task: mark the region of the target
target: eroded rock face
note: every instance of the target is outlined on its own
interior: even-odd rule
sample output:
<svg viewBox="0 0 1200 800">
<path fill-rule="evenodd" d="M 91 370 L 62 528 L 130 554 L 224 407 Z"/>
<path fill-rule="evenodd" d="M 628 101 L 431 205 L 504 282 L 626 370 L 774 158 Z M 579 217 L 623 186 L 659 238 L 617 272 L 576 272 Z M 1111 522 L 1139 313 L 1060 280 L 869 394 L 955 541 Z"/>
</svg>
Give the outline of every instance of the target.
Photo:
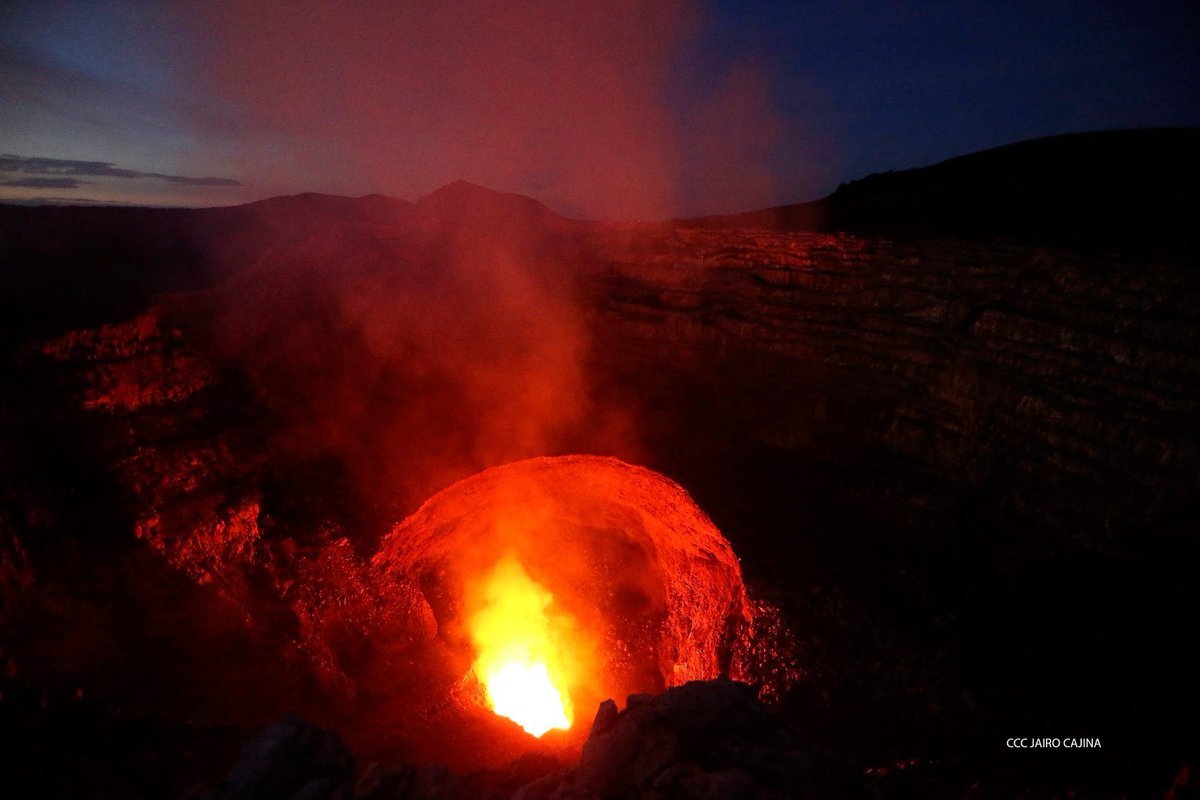
<svg viewBox="0 0 1200 800">
<path fill-rule="evenodd" d="M 53 338 L 21 356 L 11 388 L 39 393 L 10 403 L 13 456 L 26 458 L 23 470 L 7 472 L 4 518 L 22 518 L 0 554 L 0 601 L 9 610 L 0 621 L 5 636 L 27 643 L 18 649 L 28 672 L 52 683 L 74 673 L 105 703 L 206 721 L 255 724 L 293 707 L 321 716 L 320 707 L 352 704 L 363 644 L 379 631 L 393 653 L 431 636 L 433 620 L 416 589 L 398 578 L 378 581 L 348 538 L 347 492 L 315 496 L 280 488 L 309 468 L 275 461 L 268 453 L 271 427 L 234 377 L 219 372 L 196 339 L 183 331 L 180 303 L 165 301 L 130 319 Z M 336 467 L 301 479 L 328 482 Z"/>
<path fill-rule="evenodd" d="M 42 354 L 62 371 L 62 379 L 99 430 L 98 443 L 114 461 L 114 470 L 135 500 L 134 534 L 201 583 L 213 582 L 222 572 L 254 560 L 261 536 L 258 526 L 259 502 L 255 485 L 264 461 L 254 450 L 256 443 L 237 428 L 211 429 L 211 419 L 221 412 L 217 377 L 193 343 L 187 341 L 166 305 L 159 305 L 132 319 L 58 337 L 41 346 Z"/>
<path fill-rule="evenodd" d="M 892 503 L 915 524 L 939 500 L 937 487 L 976 487 L 996 515 L 1016 515 L 1095 549 L 1130 543 L 1125 537 L 1168 534 L 1195 505 L 1200 467 L 1194 421 L 1200 409 L 1200 306 L 1193 265 L 1182 259 L 1148 262 L 1002 244 L 942 241 L 893 242 L 841 236 L 744 231 L 648 233 L 615 246 L 610 238 L 594 240 L 597 357 L 652 398 L 693 395 L 659 418 L 667 438 L 683 437 L 688 428 L 717 435 L 818 458 L 836 467 L 861 463 L 906 464 L 927 482 L 923 497 L 865 497 L 863 503 Z"/>
</svg>

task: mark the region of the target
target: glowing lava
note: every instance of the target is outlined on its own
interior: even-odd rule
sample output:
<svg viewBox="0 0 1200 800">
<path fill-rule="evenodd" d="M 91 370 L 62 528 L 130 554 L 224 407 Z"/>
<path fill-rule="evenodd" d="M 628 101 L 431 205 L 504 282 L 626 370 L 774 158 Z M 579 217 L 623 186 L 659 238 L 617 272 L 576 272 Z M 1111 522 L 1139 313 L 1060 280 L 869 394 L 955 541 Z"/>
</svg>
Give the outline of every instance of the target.
<svg viewBox="0 0 1200 800">
<path fill-rule="evenodd" d="M 472 669 L 485 688 L 493 711 L 514 721 L 531 734 L 539 737 L 552 729 L 569 729 L 572 719 L 571 702 L 565 690 L 570 666 L 562 645 L 570 620 L 552 610 L 553 595 L 529 577 L 516 559 L 509 555 L 501 560 L 476 589 L 478 608 L 468 617 L 467 630 L 478 654 Z"/>
</svg>

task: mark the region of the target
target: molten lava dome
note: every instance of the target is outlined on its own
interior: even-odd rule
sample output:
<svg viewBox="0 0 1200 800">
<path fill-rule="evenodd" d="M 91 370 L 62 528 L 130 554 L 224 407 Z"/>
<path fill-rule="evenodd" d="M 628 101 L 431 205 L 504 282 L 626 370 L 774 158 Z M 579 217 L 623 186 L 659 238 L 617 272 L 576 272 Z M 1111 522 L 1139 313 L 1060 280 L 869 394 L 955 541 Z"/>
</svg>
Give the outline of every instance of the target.
<svg viewBox="0 0 1200 800">
<path fill-rule="evenodd" d="M 586 737 L 599 702 L 611 697 L 621 705 L 631 693 L 656 693 L 693 679 L 709 679 L 728 674 L 733 645 L 750 616 L 738 562 L 727 541 L 681 487 L 659 474 L 608 457 L 570 456 L 530 459 L 487 470 L 442 490 L 388 534 L 373 562 L 381 580 L 417 586 L 436 624 L 434 676 L 421 693 L 446 697 L 412 709 L 428 732 L 421 737 L 428 758 L 471 767 L 504 763 L 528 750 L 543 749 L 571 757 Z M 397 665 L 396 681 L 421 681 L 411 666 Z"/>
</svg>

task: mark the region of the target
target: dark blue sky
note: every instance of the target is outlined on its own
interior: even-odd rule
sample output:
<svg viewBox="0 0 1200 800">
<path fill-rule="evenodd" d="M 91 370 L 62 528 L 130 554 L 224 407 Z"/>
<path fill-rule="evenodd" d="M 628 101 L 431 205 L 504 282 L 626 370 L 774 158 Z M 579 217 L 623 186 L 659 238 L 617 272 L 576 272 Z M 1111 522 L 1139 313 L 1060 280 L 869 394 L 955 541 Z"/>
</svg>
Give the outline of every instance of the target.
<svg viewBox="0 0 1200 800">
<path fill-rule="evenodd" d="M 822 196 L 844 181 L 877 171 L 923 165 L 975 150 L 1044 135 L 1111 128 L 1200 125 L 1200 4 L 1192 2 L 903 2 L 560 3 L 458 4 L 449 12 L 438 3 L 241 4 L 78 2 L 9 3 L 0 12 L 0 154 L 0 198 L 58 198 L 169 204 L 229 203 L 306 189 L 351 194 L 382 192 L 412 199 L 458 177 L 541 197 L 562 210 L 589 216 L 636 216 L 738 210 Z"/>
<path fill-rule="evenodd" d="M 720 25 L 710 33 L 709 45 L 719 53 L 759 52 L 777 77 L 776 97 L 785 114 L 798 119 L 827 112 L 836 136 L 845 144 L 847 176 L 930 163 L 950 156 L 1037 136 L 1098 129 L 1200 124 L 1200 4 L 1184 2 L 912 2 L 849 2 L 832 3 L 722 2 L 716 4 Z"/>
</svg>

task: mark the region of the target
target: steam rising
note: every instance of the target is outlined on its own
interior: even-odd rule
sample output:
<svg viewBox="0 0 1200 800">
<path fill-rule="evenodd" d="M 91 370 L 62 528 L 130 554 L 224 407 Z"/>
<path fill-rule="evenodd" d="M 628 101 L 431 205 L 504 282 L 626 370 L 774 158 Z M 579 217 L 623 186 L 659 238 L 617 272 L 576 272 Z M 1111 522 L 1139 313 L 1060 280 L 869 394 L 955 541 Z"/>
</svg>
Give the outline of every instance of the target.
<svg viewBox="0 0 1200 800">
<path fill-rule="evenodd" d="M 459 177 L 490 187 L 521 190 L 559 208 L 590 218 L 670 215 L 699 200 L 716 210 L 773 198 L 766 152 L 781 132 L 759 73 L 745 64 L 703 91 L 684 115 L 667 103 L 679 58 L 704 24 L 703 16 L 685 2 L 648 3 L 440 3 L 190 6 L 182 21 L 195 34 L 188 75 L 198 114 L 214 115 L 245 142 L 282 142 L 243 150 L 230 171 L 261 187 L 296 185 L 297 175 L 336 175 L 316 185 L 327 191 L 359 193 L 366 185 L 392 196 L 411 196 Z M 212 312 L 215 350 L 244 373 L 280 425 L 274 442 L 289 459 L 330 459 L 346 467 L 363 496 L 406 512 L 438 489 L 477 470 L 516 459 L 584 450 L 637 460 L 640 452 L 626 409 L 598 406 L 587 368 L 589 340 L 573 274 L 567 221 L 544 209 L 458 183 L 413 206 L 398 202 L 370 220 L 333 225 L 304 198 L 262 209 L 250 249 L 261 254 L 227 284 Z M 689 175 L 698 158 L 711 168 L 704 181 Z M 224 255 L 215 267 L 230 270 Z"/>
<path fill-rule="evenodd" d="M 187 16 L 187 29 L 196 35 L 190 89 L 199 96 L 196 124 L 210 126 L 214 117 L 233 135 L 248 134 L 233 172 L 277 195 L 297 185 L 297 176 L 312 176 L 304 186 L 345 195 L 374 191 L 401 197 L 418 196 L 459 178 L 490 187 L 529 194 L 570 215 L 594 219 L 646 218 L 762 207 L 775 202 L 770 147 L 784 139 L 761 66 L 731 62 L 708 84 L 685 85 L 680 68 L 707 21 L 698 4 L 676 0 L 651 4 L 629 0 L 552 3 L 521 0 L 501 4 L 469 0 L 451 4 L 432 2 L 295 4 L 258 2 L 227 5 L 197 4 Z M 797 141 L 793 136 L 787 143 L 795 162 Z M 682 91 L 687 102 L 671 102 Z"/>
<path fill-rule="evenodd" d="M 445 487 L 483 470 L 527 458 L 581 452 L 642 461 L 636 421 L 628 408 L 604 400 L 597 391 L 582 287 L 580 239 L 589 229 L 529 200 L 457 182 L 414 204 L 386 198 L 286 197 L 212 215 L 215 233 L 198 245 L 216 287 L 162 300 L 215 381 L 198 383 L 196 404 L 179 403 L 181 436 L 146 409 L 145 473 L 165 473 L 162 498 L 139 486 L 143 527 L 175 565 L 195 560 L 218 590 L 197 600 L 212 631 L 245 628 L 258 649 L 249 655 L 235 644 L 203 666 L 240 675 L 242 663 L 304 656 L 323 687 L 313 695 L 275 680 L 243 684 L 267 710 L 303 702 L 349 714 L 361 709 L 346 698 L 394 684 L 393 654 L 401 652 L 437 687 L 446 667 L 435 649 L 421 649 L 434 629 L 432 611 L 406 568 L 368 574 L 368 559 L 387 530 Z M 666 215 L 680 209 L 689 155 L 679 147 L 681 122 L 663 101 L 674 57 L 697 20 L 683 4 L 588 3 L 558 6 L 471 3 L 387 4 L 182 6 L 195 39 L 187 55 L 197 125 L 260 130 L 244 151 L 222 171 L 269 195 L 273 183 L 359 193 L 365 181 L 390 195 L 412 196 L 459 176 L 499 188 L 520 189 L 587 216 Z M 522 552 L 522 562 L 575 620 L 598 612 L 581 607 L 585 579 L 595 599 L 618 571 L 630 588 L 612 601 L 613 618 L 666 619 L 662 646 L 606 667 L 616 687 L 655 688 L 679 676 L 713 676 L 744 602 L 740 576 L 727 543 L 678 488 L 644 476 L 632 486 L 663 507 L 617 512 L 606 533 L 631 522 L 653 547 L 628 555 L 625 539 L 591 534 L 569 555 Z M 738 125 L 714 125 L 703 154 L 737 172 L 743 144 L 770 128 L 754 128 L 759 94 L 717 92 L 703 115 L 720 119 L 722 98 L 737 97 Z M 176 623 L 196 608 L 162 602 L 139 586 L 140 576 L 122 587 L 170 620 L 160 627 L 198 642 L 208 630 Z M 606 509 L 605 489 L 625 498 L 626 466 L 581 467 L 591 503 Z M 181 659 L 155 676 L 186 704 L 194 701 L 173 684 L 217 686 L 213 680 L 190 680 L 193 659 Z M 686 566 L 693 538 L 724 556 L 705 595 L 710 565 Z M 558 680 L 566 655 L 543 659 L 547 679 Z M 112 682 L 137 697 L 144 681 L 121 674 Z M 593 544 L 612 569 L 598 572 L 585 562 Z M 579 708 L 594 708 L 599 688 L 585 685 Z M 535 541 L 529 533 L 504 537 L 508 547 Z M 211 482 L 199 490 L 179 462 Z M 191 269 L 191 240 L 177 243 Z M 540 679 L 538 662 L 516 677 Z M 501 682 L 515 674 L 499 663 Z"/>
<path fill-rule="evenodd" d="M 304 236 L 305 218 L 320 198 L 264 204 L 251 237 L 268 247 L 226 282 L 210 308 L 212 340 L 221 360 L 243 374 L 274 420 L 278 463 L 329 459 L 345 468 L 364 497 L 405 514 L 438 489 L 480 469 L 526 457 L 582 449 L 603 453 L 638 455 L 627 411 L 598 405 L 587 372 L 589 342 L 567 234 L 556 229 L 568 223 L 530 201 L 460 184 L 436 193 L 418 206 L 396 205 L 382 220 L 345 222 L 325 214 L 312 217 L 323 225 Z M 363 246 L 362 227 L 387 245 Z"/>
</svg>

